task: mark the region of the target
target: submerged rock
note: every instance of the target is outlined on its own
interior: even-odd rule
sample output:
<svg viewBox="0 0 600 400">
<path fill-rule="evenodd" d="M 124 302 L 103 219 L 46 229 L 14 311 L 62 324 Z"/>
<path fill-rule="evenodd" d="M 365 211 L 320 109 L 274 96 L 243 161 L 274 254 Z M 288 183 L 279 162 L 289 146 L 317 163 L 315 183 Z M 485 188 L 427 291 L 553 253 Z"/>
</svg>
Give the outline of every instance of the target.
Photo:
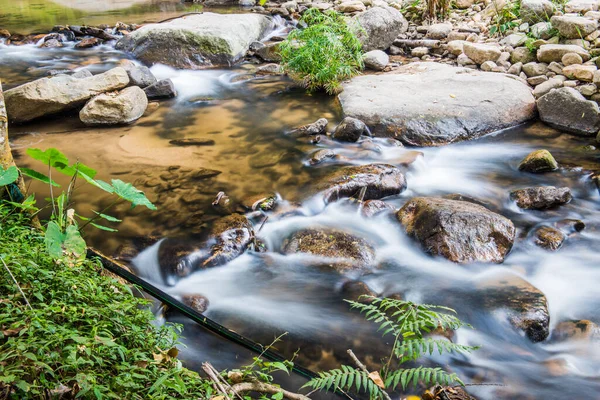
<svg viewBox="0 0 600 400">
<path fill-rule="evenodd" d="M 315 229 L 311 228 L 295 232 L 284 243 L 283 247 L 284 253 L 290 254 L 297 253 L 305 253 L 337 260 L 328 265 L 334 269 L 340 271 L 365 267 L 372 265 L 375 258 L 375 252 L 372 246 L 364 239 L 343 231 L 332 229 Z"/>
<path fill-rule="evenodd" d="M 570 189 L 566 187 L 558 188 L 551 186 L 546 186 L 544 187 L 534 187 L 515 190 L 510 193 L 511 200 L 515 201 L 518 207 L 524 209 L 543 210 L 559 206 L 567 203 L 571 201 L 572 197 Z"/>
<path fill-rule="evenodd" d="M 4 94 L 9 122 L 15 123 L 26 122 L 44 116 L 55 114 L 81 106 L 92 97 L 98 94 L 125 88 L 129 83 L 129 78 L 126 71 L 120 67 L 116 67 L 104 73 L 89 77 L 80 78 L 64 75 L 59 75 L 39 79 L 6 91 Z"/>
<path fill-rule="evenodd" d="M 334 159 L 336 155 L 334 151 L 330 149 L 322 149 L 315 152 L 310 156 L 309 163 L 311 165 L 317 165 L 322 163 L 330 159 Z"/>
<path fill-rule="evenodd" d="M 489 309 L 505 311 L 509 322 L 515 327 L 523 332 L 532 342 L 539 342 L 545 340 L 549 334 L 549 325 L 550 319 L 547 300 L 541 291 L 520 277 L 511 273 L 501 273 L 479 282 L 478 286 L 481 291 L 478 297 L 482 299 L 485 307 Z"/>
<path fill-rule="evenodd" d="M 365 123 L 355 118 L 349 117 L 345 117 L 341 122 L 336 128 L 332 136 L 336 140 L 348 142 L 356 142 L 363 135 L 368 135 L 371 133 Z"/>
<path fill-rule="evenodd" d="M 388 196 L 399 194 L 406 189 L 406 183 L 405 176 L 399 168 L 386 164 L 370 164 L 361 166 L 352 166 L 339 168 L 321 180 L 317 185 L 317 190 L 322 193 L 324 201 L 328 203 L 347 197 L 359 196 L 361 189 L 365 190 L 363 200 L 379 199 Z"/>
<path fill-rule="evenodd" d="M 339 96 L 344 114 L 365 122 L 375 136 L 394 137 L 409 145 L 420 146 L 435 146 L 477 138 L 491 132 L 517 125 L 536 116 L 535 98 L 527 85 L 504 74 L 482 72 L 435 63 L 413 63 L 399 68 L 390 74 L 358 76 L 343 84 L 344 90 Z"/>
<path fill-rule="evenodd" d="M 564 321 L 557 324 L 552 333 L 551 339 L 554 341 L 561 342 L 569 340 L 574 340 L 596 342 L 600 341 L 600 327 L 594 322 L 587 320 L 572 320 L 568 321 Z"/>
<path fill-rule="evenodd" d="M 410 200 L 396 214 L 397 218 L 404 227 L 407 234 L 420 242 L 425 251 L 434 255 L 442 256 L 451 261 L 459 263 L 480 262 L 490 262 L 501 263 L 512 247 L 515 239 L 515 227 L 510 220 L 479 205 L 463 201 L 426 197 L 418 197 Z"/>
<path fill-rule="evenodd" d="M 205 296 L 196 294 L 190 295 L 182 295 L 182 302 L 196 311 L 202 314 L 208 309 L 209 304 L 209 300 Z"/>
<path fill-rule="evenodd" d="M 321 118 L 316 121 L 312 123 L 294 128 L 290 133 L 295 136 L 312 136 L 326 133 L 328 122 L 327 118 Z"/>
<path fill-rule="evenodd" d="M 566 239 L 566 235 L 559 230 L 555 228 L 547 226 L 543 226 L 535 230 L 534 234 L 535 240 L 535 244 L 540 247 L 550 250 L 558 250 Z"/>
<path fill-rule="evenodd" d="M 558 169 L 558 164 L 552 155 L 548 150 L 543 149 L 541 150 L 536 150 L 527 155 L 521 162 L 519 165 L 519 170 L 528 172 L 535 173 L 549 172 Z"/>
<path fill-rule="evenodd" d="M 271 19 L 265 15 L 257 14 L 218 14 L 205 12 L 201 14 L 189 15 L 162 23 L 146 25 L 119 40 L 114 48 L 130 53 L 136 58 L 147 64 L 161 63 L 178 68 L 189 68 L 194 69 L 221 66 L 230 66 L 240 60 L 248 50 L 250 44 L 255 41 L 260 40 L 271 24 Z"/>
<path fill-rule="evenodd" d="M 136 86 L 132 86 L 117 92 L 101 94 L 88 101 L 79 114 L 81 121 L 87 125 L 105 125 L 128 124 L 133 122 L 140 118 L 144 113 L 148 105 L 148 100 L 143 90 Z"/>
</svg>

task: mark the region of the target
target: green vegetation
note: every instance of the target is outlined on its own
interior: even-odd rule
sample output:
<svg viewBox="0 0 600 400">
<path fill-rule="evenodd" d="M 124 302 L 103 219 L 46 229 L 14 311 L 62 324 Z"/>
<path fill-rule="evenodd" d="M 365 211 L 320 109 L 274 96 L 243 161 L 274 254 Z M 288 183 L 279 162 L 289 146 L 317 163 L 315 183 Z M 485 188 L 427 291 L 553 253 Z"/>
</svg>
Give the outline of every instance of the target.
<svg viewBox="0 0 600 400">
<path fill-rule="evenodd" d="M 496 14 L 493 19 L 492 24 L 489 30 L 490 35 L 498 34 L 503 35 L 510 30 L 518 26 L 518 22 L 514 21 L 520 18 L 520 1 L 515 1 L 507 3 L 502 9 L 495 8 Z M 495 2 L 492 3 L 496 6 Z"/>
<path fill-rule="evenodd" d="M 282 67 L 292 78 L 302 83 L 302 85 L 310 91 L 325 89 L 330 95 L 338 92 L 341 81 L 357 75 L 364 67 L 361 49 L 361 43 L 346 23 L 342 15 L 331 10 L 324 13 L 313 7 L 305 12 L 300 22 L 305 28 L 292 31 L 285 41 L 281 43 L 279 50 L 282 60 Z"/>
<path fill-rule="evenodd" d="M 129 288 L 111 277 L 102 274 L 100 263 L 96 261 L 82 260 L 67 266 L 57 263 L 45 250 L 43 232 L 29 227 L 29 217 L 13 212 L 12 207 L 3 201 L 0 205 L 0 398 L 19 399 L 66 398 L 121 399 L 178 399 L 209 398 L 213 388 L 195 373 L 183 368 L 176 358 L 177 350 L 178 327 L 173 325 L 155 326 L 146 300 L 134 297 Z"/>
<path fill-rule="evenodd" d="M 459 345 L 446 340 L 438 339 L 426 335 L 437 330 L 455 330 L 467 325 L 457 318 L 453 309 L 433 305 L 417 304 L 407 301 L 367 296 L 363 296 L 369 303 L 348 301 L 351 305 L 365 315 L 366 319 L 377 324 L 384 335 L 393 334 L 394 341 L 387 364 L 379 371 L 368 372 L 364 366 L 353 367 L 342 365 L 340 369 L 336 369 L 320 373 L 318 378 L 312 379 L 305 386 L 320 390 L 333 388 L 368 393 L 371 399 L 388 399 L 386 392 L 395 390 L 400 387 L 405 391 L 411 384 L 415 387 L 420 382 L 426 385 L 438 384 L 447 385 L 454 383 L 464 384 L 456 374 L 450 374 L 439 368 L 429 368 L 420 366 L 415 368 L 402 368 L 403 363 L 415 361 L 425 354 L 432 354 L 437 350 L 441 355 L 445 352 L 471 352 L 478 347 Z"/>
</svg>

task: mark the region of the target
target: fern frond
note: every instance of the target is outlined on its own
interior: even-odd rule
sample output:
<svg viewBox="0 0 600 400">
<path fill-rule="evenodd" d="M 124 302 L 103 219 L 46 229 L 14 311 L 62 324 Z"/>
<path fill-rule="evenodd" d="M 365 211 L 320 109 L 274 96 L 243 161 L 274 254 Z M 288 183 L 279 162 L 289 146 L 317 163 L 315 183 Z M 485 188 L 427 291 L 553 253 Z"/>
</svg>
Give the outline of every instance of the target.
<svg viewBox="0 0 600 400">
<path fill-rule="evenodd" d="M 319 377 L 314 378 L 307 382 L 302 388 L 311 388 L 315 390 L 327 390 L 334 389 L 335 391 L 342 390 L 355 390 L 358 394 L 361 391 L 368 393 L 370 399 L 383 399 L 383 392 L 369 377 L 367 373 L 359 369 L 343 365 L 340 369 L 336 369 L 324 372 L 319 372 Z"/>
<path fill-rule="evenodd" d="M 478 347 L 455 344 L 449 341 L 441 339 L 427 338 L 416 338 L 414 339 L 405 339 L 404 341 L 396 343 L 394 350 L 394 354 L 400 359 L 401 363 L 408 361 L 416 360 L 424 354 L 432 355 L 434 351 L 438 351 L 441 356 L 444 352 L 467 353 L 478 349 Z"/>
<path fill-rule="evenodd" d="M 419 382 L 420 382 L 427 386 L 438 384 L 445 386 L 457 383 L 464 387 L 464 384 L 455 373 L 449 374 L 444 371 L 440 368 L 435 368 L 417 367 L 419 368 L 404 369 L 398 370 L 391 373 L 386 377 L 385 384 L 386 387 L 391 390 L 395 390 L 400 384 L 404 391 L 411 383 L 415 388 Z"/>
<path fill-rule="evenodd" d="M 351 308 L 356 308 L 362 313 L 363 313 L 366 320 L 379 324 L 378 331 L 383 331 L 382 336 L 384 336 L 389 333 L 393 333 L 395 337 L 402 333 L 398 328 L 397 324 L 389 317 L 385 310 L 380 309 L 376 303 L 366 304 L 354 301 L 346 300 L 351 306 Z M 369 299 L 376 299 L 378 298 L 368 296 Z"/>
</svg>

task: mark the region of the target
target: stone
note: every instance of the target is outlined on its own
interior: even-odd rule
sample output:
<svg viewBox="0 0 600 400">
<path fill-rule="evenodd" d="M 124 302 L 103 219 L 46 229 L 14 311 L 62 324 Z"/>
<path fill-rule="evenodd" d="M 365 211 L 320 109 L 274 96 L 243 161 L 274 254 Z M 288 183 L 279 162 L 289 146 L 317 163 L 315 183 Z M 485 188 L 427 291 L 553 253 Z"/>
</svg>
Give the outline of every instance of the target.
<svg viewBox="0 0 600 400">
<path fill-rule="evenodd" d="M 265 211 L 263 212 L 273 211 L 277 208 L 280 202 L 280 198 L 277 194 L 273 193 L 261 193 L 261 194 L 249 196 L 246 197 L 242 200 L 240 205 L 247 211 Z"/>
<path fill-rule="evenodd" d="M 385 50 L 389 48 L 397 37 L 407 31 L 408 27 L 408 22 L 404 17 L 401 12 L 391 7 L 373 7 L 368 10 L 358 15 L 354 18 L 354 22 L 359 24 L 355 27 L 358 31 L 357 35 L 363 46 L 363 51 L 380 50 Z"/>
<path fill-rule="evenodd" d="M 540 342 L 548 338 L 550 318 L 547 299 L 541 291 L 522 278 L 515 274 L 506 272 L 498 272 L 477 282 L 478 291 L 477 298 L 481 300 L 485 308 L 491 310 L 501 310 L 505 312 L 498 314 L 505 316 L 510 324 L 521 331 L 533 342 Z"/>
<path fill-rule="evenodd" d="M 542 149 L 540 150 L 536 150 L 528 154 L 520 163 L 518 167 L 518 170 L 533 173 L 540 173 L 553 171 L 558 169 L 558 164 L 552 155 L 548 150 Z"/>
<path fill-rule="evenodd" d="M 204 252 L 198 257 L 193 260 L 196 265 L 194 269 L 201 268 L 215 267 L 227 263 L 243 254 L 254 238 L 254 233 L 252 225 L 244 215 L 238 214 L 232 214 L 216 220 L 213 225 L 209 235 L 209 239 L 204 246 L 209 248 L 208 254 Z"/>
<path fill-rule="evenodd" d="M 589 52 L 579 46 L 574 45 L 556 44 L 541 45 L 537 52 L 537 57 L 540 62 L 550 63 L 554 61 L 555 62 L 561 62 L 564 55 L 568 53 L 574 53 L 579 54 L 582 58 L 584 62 L 589 60 L 590 58 Z"/>
<path fill-rule="evenodd" d="M 588 84 L 582 85 L 575 88 L 577 90 L 581 93 L 584 97 L 589 98 L 598 92 L 598 89 L 595 84 L 590 83 Z"/>
<path fill-rule="evenodd" d="M 501 54 L 501 50 L 497 47 L 485 44 L 465 42 L 463 46 L 464 53 L 472 60 L 476 63 L 480 65 L 486 61 L 491 61 L 496 62 Z"/>
<path fill-rule="evenodd" d="M 346 13 L 361 12 L 366 10 L 366 6 L 361 1 L 355 0 L 357 1 L 349 1 L 343 2 L 334 8 L 338 11 L 342 13 Z"/>
<path fill-rule="evenodd" d="M 570 65 L 563 68 L 563 75 L 570 79 L 574 79 L 587 82 L 592 82 L 593 80 L 594 73 L 598 68 L 594 65 L 586 65 L 576 64 L 574 65 Z"/>
<path fill-rule="evenodd" d="M 508 69 L 507 73 L 510 74 L 517 76 L 518 76 L 521 74 L 523 65 L 521 62 L 518 62 L 514 64 Z"/>
<path fill-rule="evenodd" d="M 360 208 L 361 215 L 367 218 L 371 218 L 383 212 L 390 211 L 394 210 L 394 207 L 387 203 L 381 200 L 366 200 L 362 205 L 361 210 Z"/>
<path fill-rule="evenodd" d="M 208 308 L 209 304 L 209 300 L 204 296 L 200 295 L 182 295 L 182 302 L 196 311 L 201 314 L 205 312 Z"/>
<path fill-rule="evenodd" d="M 474 67 L 471 69 L 476 69 L 476 65 L 475 62 L 468 57 L 463 53 L 457 57 L 457 61 L 458 65 L 466 67 Z"/>
<path fill-rule="evenodd" d="M 600 111 L 597 103 L 586 99 L 583 95 L 573 88 L 567 87 L 552 90 L 538 99 L 537 103 L 540 119 L 549 125 L 561 130 L 580 135 L 587 136 L 595 136 L 600 129 Z"/>
<path fill-rule="evenodd" d="M 298 137 L 303 136 L 310 136 L 322 134 L 326 133 L 328 122 L 327 118 L 321 118 L 316 121 L 310 124 L 309 124 L 294 128 L 290 133 L 291 134 Z"/>
<path fill-rule="evenodd" d="M 546 40 L 551 38 L 552 36 L 552 25 L 548 22 L 540 22 L 530 27 L 530 32 L 532 36 L 538 39 L 542 39 Z"/>
<path fill-rule="evenodd" d="M 74 48 L 79 49 L 85 49 L 97 46 L 101 44 L 102 44 L 102 40 L 101 40 L 97 38 L 93 37 L 91 38 L 85 38 L 83 39 L 74 46 Z"/>
<path fill-rule="evenodd" d="M 540 76 L 536 76 L 527 78 L 527 83 L 532 86 L 536 86 L 548 80 L 548 78 L 546 75 L 542 75 Z"/>
<path fill-rule="evenodd" d="M 562 87 L 564 83 L 559 79 L 555 79 L 553 78 L 541 83 L 534 88 L 533 94 L 535 98 L 538 98 L 546 94 L 552 90 L 552 89 L 556 89 Z"/>
<path fill-rule="evenodd" d="M 123 68 L 117 67 L 98 75 L 82 78 L 65 75 L 59 75 L 39 79 L 6 91 L 5 96 L 6 107 L 9 121 L 13 123 L 26 122 L 40 117 L 59 113 L 82 106 L 88 100 L 99 93 L 117 90 L 125 87 L 130 83 L 127 73 Z"/>
<path fill-rule="evenodd" d="M 105 125 L 128 124 L 133 122 L 140 118 L 144 113 L 148 105 L 148 101 L 146 95 L 143 90 L 136 86 L 132 86 L 117 92 L 104 93 L 94 97 L 88 101 L 79 114 L 81 121 L 87 125 Z"/>
<path fill-rule="evenodd" d="M 435 63 L 414 63 L 398 68 L 391 74 L 358 76 L 343 84 L 343 91 L 339 96 L 344 114 L 364 121 L 375 136 L 396 138 L 405 144 L 417 146 L 435 146 L 477 138 L 491 132 L 517 125 L 535 117 L 535 100 L 528 86 L 506 75 L 482 72 Z"/>
<path fill-rule="evenodd" d="M 46 40 L 40 47 L 45 48 L 58 48 L 63 47 L 63 45 L 59 40 L 55 39 L 48 39 L 50 40 Z"/>
<path fill-rule="evenodd" d="M 456 56 L 459 56 L 463 51 L 464 40 L 455 40 L 448 42 L 448 51 L 452 54 Z"/>
<path fill-rule="evenodd" d="M 336 128 L 332 136 L 335 140 L 347 142 L 357 142 L 362 135 L 370 135 L 369 130 L 365 123 L 355 118 L 349 117 L 345 117 L 341 122 Z"/>
<path fill-rule="evenodd" d="M 553 16 L 551 19 L 551 23 L 554 28 L 558 30 L 561 36 L 568 39 L 581 39 L 596 30 L 598 26 L 598 22 L 584 17 L 572 16 Z"/>
<path fill-rule="evenodd" d="M 256 74 L 259 75 L 279 75 L 283 74 L 283 71 L 280 65 L 275 63 L 271 63 L 261 66 L 256 69 Z"/>
<path fill-rule="evenodd" d="M 406 189 L 406 179 L 400 168 L 386 164 L 369 164 L 360 166 L 352 166 L 337 168 L 331 173 L 322 178 L 316 185 L 316 189 L 322 196 L 326 204 L 340 199 L 354 196 L 361 192 L 361 189 L 366 189 L 362 200 L 379 199 L 385 197 L 399 194 Z"/>
<path fill-rule="evenodd" d="M 452 24 L 446 23 L 437 23 L 429 26 L 426 36 L 427 38 L 440 40 L 441 39 L 445 39 L 449 34 L 452 30 Z"/>
<path fill-rule="evenodd" d="M 487 61 L 480 65 L 482 71 L 490 72 L 491 71 L 496 67 L 497 67 L 496 63 L 495 63 L 492 61 Z"/>
<path fill-rule="evenodd" d="M 270 42 L 272 43 L 267 43 L 259 48 L 259 49 L 255 51 L 256 55 L 266 62 L 281 62 L 281 57 L 279 53 L 279 49 L 280 43 L 276 42 Z"/>
<path fill-rule="evenodd" d="M 509 35 L 502 39 L 500 43 L 503 45 L 508 46 L 515 48 L 524 45 L 528 38 L 528 36 L 524 33 L 515 33 Z"/>
<path fill-rule="evenodd" d="M 195 69 L 222 66 L 230 66 L 240 60 L 246 53 L 251 43 L 261 39 L 273 22 L 269 17 L 259 14 L 218 14 L 205 12 L 200 14 L 189 15 L 162 23 L 148 24 L 123 37 L 116 43 L 115 48 L 129 53 L 144 63 L 152 65 L 158 63 L 164 64 L 177 68 L 186 68 Z"/>
<path fill-rule="evenodd" d="M 512 247 L 515 237 L 515 228 L 512 222 L 501 215 L 495 213 L 480 205 L 465 201 L 426 197 L 418 197 L 410 200 L 397 212 L 396 216 L 409 236 L 417 240 L 426 252 L 436 256 L 441 256 L 455 263 L 488 262 L 501 263 Z"/>
<path fill-rule="evenodd" d="M 511 54 L 511 58 L 510 60 L 512 64 L 520 62 L 523 64 L 525 64 L 536 61 L 536 55 L 530 51 L 527 47 L 519 47 L 515 49 Z"/>
<path fill-rule="evenodd" d="M 373 70 L 377 71 L 381 71 L 386 67 L 389 62 L 389 57 L 386 53 L 381 50 L 373 50 L 368 52 L 363 55 L 363 60 L 366 67 Z"/>
<path fill-rule="evenodd" d="M 411 56 L 420 58 L 428 54 L 429 54 L 430 49 L 428 47 L 420 46 L 421 47 L 416 47 L 411 49 Z"/>
<path fill-rule="evenodd" d="M 561 342 L 570 340 L 594 342 L 595 343 L 600 340 L 600 327 L 594 322 L 587 320 L 570 320 L 558 323 L 552 332 L 552 336 L 551 337 L 552 341 Z"/>
<path fill-rule="evenodd" d="M 594 11 L 598 10 L 598 4 L 597 0 L 569 0 L 565 5 L 565 11 L 568 13 L 585 13 L 590 11 Z"/>
<path fill-rule="evenodd" d="M 566 53 L 561 59 L 561 61 L 565 67 L 566 66 L 577 64 L 583 64 L 583 59 L 579 54 L 575 53 Z"/>
<path fill-rule="evenodd" d="M 143 89 L 151 85 L 155 84 L 157 80 L 148 67 L 144 66 L 137 66 L 132 62 L 127 60 L 123 60 L 120 64 L 127 72 L 130 80 L 130 86 L 137 86 Z"/>
<path fill-rule="evenodd" d="M 533 24 L 546 21 L 554 15 L 555 8 L 552 2 L 547 0 L 521 0 L 521 4 L 519 14 L 521 19 L 526 22 Z"/>
<path fill-rule="evenodd" d="M 312 154 L 309 160 L 309 164 L 312 165 L 317 165 L 322 163 L 328 160 L 335 158 L 336 155 L 334 151 L 330 149 L 322 149 L 317 151 Z"/>
<path fill-rule="evenodd" d="M 529 62 L 531 63 L 524 64 L 522 68 L 522 71 L 529 77 L 535 76 L 544 75 L 547 73 L 548 69 L 548 65 L 544 63 L 543 63 Z"/>
<path fill-rule="evenodd" d="M 562 70 L 564 67 L 561 63 L 557 62 L 551 62 L 548 66 L 548 71 L 556 73 L 557 75 L 561 75 L 562 74 Z M 566 81 L 566 76 L 565 79 Z"/>
<path fill-rule="evenodd" d="M 294 232 L 283 244 L 283 252 L 287 254 L 304 253 L 331 259 L 327 266 L 339 271 L 364 268 L 372 265 L 375 260 L 375 251 L 371 244 L 366 240 L 362 238 L 341 230 L 324 228 L 310 228 Z"/>
<path fill-rule="evenodd" d="M 571 201 L 572 197 L 570 189 L 566 187 L 558 188 L 551 186 L 542 186 L 515 190 L 510 193 L 511 200 L 515 201 L 518 207 L 523 209 L 544 210 L 560 206 L 566 204 Z"/>
<path fill-rule="evenodd" d="M 467 9 L 474 5 L 476 1 L 477 0 L 456 0 L 456 2 L 454 3 L 457 8 L 462 9 Z"/>
<path fill-rule="evenodd" d="M 369 299 L 366 299 L 362 296 L 369 296 L 376 297 L 376 293 L 371 290 L 365 282 L 359 281 L 346 281 L 342 286 L 340 290 L 341 294 L 345 300 L 349 300 L 356 301 L 363 303 L 369 303 Z"/>
<path fill-rule="evenodd" d="M 566 235 L 559 230 L 555 228 L 548 226 L 543 226 L 535 230 L 534 235 L 534 241 L 536 245 L 545 249 L 554 251 L 559 249 L 563 243 L 566 239 Z"/>
<path fill-rule="evenodd" d="M 211 146 L 215 145 L 215 141 L 213 139 L 199 138 L 185 138 L 183 139 L 174 139 L 169 141 L 169 144 L 182 147 L 193 146 Z"/>
<path fill-rule="evenodd" d="M 160 99 L 166 99 L 176 97 L 177 93 L 173 83 L 170 79 L 165 79 L 157 82 L 143 89 L 147 96 L 149 100 Z"/>
</svg>

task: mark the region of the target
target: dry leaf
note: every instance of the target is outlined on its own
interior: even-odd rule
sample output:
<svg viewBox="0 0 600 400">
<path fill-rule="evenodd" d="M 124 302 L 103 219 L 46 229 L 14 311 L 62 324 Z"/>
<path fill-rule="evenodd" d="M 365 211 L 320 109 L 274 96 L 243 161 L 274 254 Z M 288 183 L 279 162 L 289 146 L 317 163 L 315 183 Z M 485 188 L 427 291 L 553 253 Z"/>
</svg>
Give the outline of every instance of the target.
<svg viewBox="0 0 600 400">
<path fill-rule="evenodd" d="M 6 337 L 17 336 L 24 328 L 20 327 L 22 328 L 11 329 L 7 329 L 2 331 L 3 335 Z"/>
<path fill-rule="evenodd" d="M 214 396 L 216 397 L 212 397 L 211 400 L 223 400 L 226 398 L 223 396 Z"/>
<path fill-rule="evenodd" d="M 140 368 L 147 368 L 148 364 L 148 362 L 146 361 L 138 361 L 134 364 Z"/>
<path fill-rule="evenodd" d="M 378 371 L 374 371 L 374 372 L 369 373 L 368 377 L 379 387 L 382 389 L 385 389 L 385 387 L 384 383 L 381 378 Z"/>
<path fill-rule="evenodd" d="M 178 350 L 175 346 L 167 351 L 167 355 L 174 358 L 175 356 L 176 358 L 178 354 Z"/>
<path fill-rule="evenodd" d="M 450 94 L 451 99 L 452 98 L 456 98 L 456 95 L 452 94 Z"/>
<path fill-rule="evenodd" d="M 153 357 L 156 363 L 160 363 L 164 360 L 165 356 L 163 354 L 159 353 L 153 353 Z"/>
</svg>

